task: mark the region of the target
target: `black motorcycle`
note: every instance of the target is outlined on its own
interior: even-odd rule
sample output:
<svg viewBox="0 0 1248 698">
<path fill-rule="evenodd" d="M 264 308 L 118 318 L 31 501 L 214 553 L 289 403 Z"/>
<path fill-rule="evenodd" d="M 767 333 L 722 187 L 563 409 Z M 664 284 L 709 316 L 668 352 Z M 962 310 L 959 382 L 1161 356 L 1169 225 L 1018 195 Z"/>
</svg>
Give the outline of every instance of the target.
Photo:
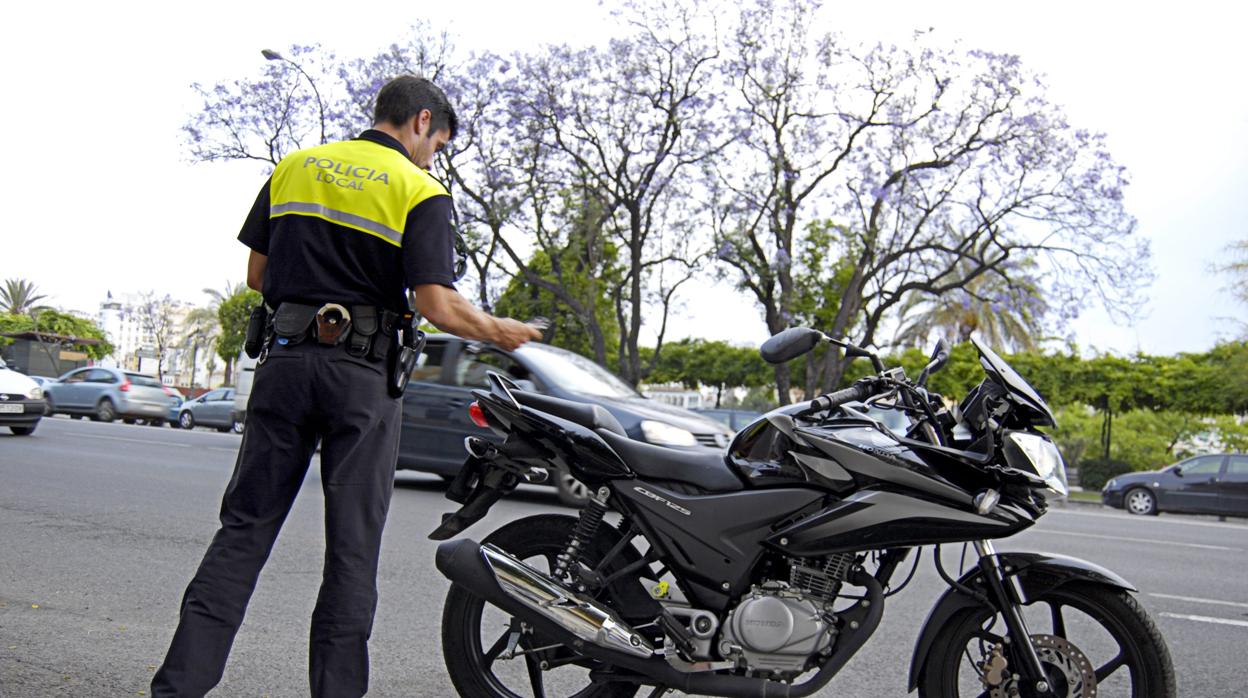
<svg viewBox="0 0 1248 698">
<path fill-rule="evenodd" d="M 667 449 L 632 440 L 606 409 L 527 392 L 497 373 L 470 409 L 474 421 L 497 432 L 505 441 L 465 440 L 470 457 L 446 495 L 462 505 L 429 537 L 444 541 L 476 522 L 519 483 L 541 481 L 551 469 L 571 473 L 594 493 L 579 516 L 539 515 L 512 521 L 478 543 L 464 538 L 439 545 L 436 566 L 452 583 L 443 611 L 443 650 L 450 677 L 462 696 L 633 696 L 642 687 L 718 696 L 808 696 L 823 687 L 866 642 L 880 623 L 885 599 L 911 580 L 923 546 L 935 545 L 935 567 L 949 587 L 930 612 L 912 653 L 908 686 L 923 696 L 1171 697 L 1177 693 L 1169 652 L 1159 631 L 1119 575 L 1089 562 L 1055 555 L 995 551 L 991 541 L 1021 532 L 1047 511 L 1046 492 L 1067 494 L 1065 468 L 1056 446 L 1037 428 L 1055 425 L 1053 414 L 1038 394 L 991 349 L 975 341 L 986 378 L 954 407 L 926 389 L 927 378 L 948 360 L 944 341 L 915 381 L 859 346 L 832 340 L 814 329 L 794 328 L 772 337 L 760 350 L 770 363 L 786 362 L 828 341 L 872 362 L 876 373 L 847 389 L 773 411 L 738 433 L 726 454 Z M 978 560 L 956 578 L 942 564 L 939 545 L 973 545 Z M 894 573 L 913 555 L 908 575 L 894 586 Z"/>
</svg>

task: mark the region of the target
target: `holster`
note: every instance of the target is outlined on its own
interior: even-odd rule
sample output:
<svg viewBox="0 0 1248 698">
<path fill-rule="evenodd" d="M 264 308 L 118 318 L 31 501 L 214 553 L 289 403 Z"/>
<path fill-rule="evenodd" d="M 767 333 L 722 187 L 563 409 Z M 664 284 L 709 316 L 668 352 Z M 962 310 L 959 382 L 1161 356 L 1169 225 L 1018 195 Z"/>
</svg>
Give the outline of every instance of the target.
<svg viewBox="0 0 1248 698">
<path fill-rule="evenodd" d="M 405 315 L 400 322 L 399 350 L 393 354 L 389 366 L 390 370 L 389 395 L 394 398 L 398 398 L 403 395 L 407 384 L 425 343 L 425 333 L 416 327 L 416 321 L 413 316 Z"/>
<path fill-rule="evenodd" d="M 245 335 L 243 348 L 246 355 L 254 360 L 260 356 L 265 342 L 270 319 L 267 305 L 262 301 L 253 308 L 250 312 Z"/>
</svg>

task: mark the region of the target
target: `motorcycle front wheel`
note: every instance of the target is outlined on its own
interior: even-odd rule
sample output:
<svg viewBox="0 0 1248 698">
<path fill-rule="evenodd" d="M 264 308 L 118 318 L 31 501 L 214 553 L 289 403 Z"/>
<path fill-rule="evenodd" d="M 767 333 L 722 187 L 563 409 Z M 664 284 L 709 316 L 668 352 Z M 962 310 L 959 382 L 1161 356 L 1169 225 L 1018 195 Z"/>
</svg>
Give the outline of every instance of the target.
<svg viewBox="0 0 1248 698">
<path fill-rule="evenodd" d="M 596 683 L 590 680 L 589 672 L 606 668 L 594 660 L 577 655 L 565 646 L 544 637 L 522 622 L 457 585 L 451 585 L 444 605 L 442 640 L 444 658 L 450 678 L 461 696 L 473 698 L 518 698 L 550 696 L 573 696 L 577 698 L 629 698 L 638 691 L 637 685 L 614 682 Z M 491 533 L 483 542 L 493 544 L 543 573 L 551 574 L 577 520 L 571 516 L 539 515 L 514 521 Z M 599 534 L 580 558 L 592 566 L 609 552 L 612 543 Z"/>
<path fill-rule="evenodd" d="M 1032 643 L 1042 662 L 1054 695 L 1063 698 L 1086 698 L 1090 696 L 1126 696 L 1132 698 L 1172 698 L 1177 695 L 1173 667 L 1167 647 L 1157 627 L 1135 598 L 1125 591 L 1092 584 L 1072 583 L 1049 591 L 1033 599 L 1024 610 Z M 1034 687 L 1022 686 L 1017 678 L 1019 661 L 1006 639 L 1005 621 L 995 610 L 984 607 L 965 610 L 950 620 L 936 639 L 920 680 L 920 698 L 952 698 L 971 695 L 991 698 L 1035 695 Z"/>
</svg>

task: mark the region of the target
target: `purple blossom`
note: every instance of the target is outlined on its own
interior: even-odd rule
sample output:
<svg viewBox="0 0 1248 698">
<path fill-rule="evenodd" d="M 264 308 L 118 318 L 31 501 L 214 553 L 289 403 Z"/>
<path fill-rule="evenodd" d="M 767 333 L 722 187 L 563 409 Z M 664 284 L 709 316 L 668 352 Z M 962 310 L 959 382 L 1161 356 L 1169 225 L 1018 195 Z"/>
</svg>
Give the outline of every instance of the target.
<svg viewBox="0 0 1248 698">
<path fill-rule="evenodd" d="M 789 267 L 791 260 L 789 253 L 785 249 L 781 248 L 776 251 L 775 260 L 772 265 L 772 269 L 785 269 Z"/>
</svg>

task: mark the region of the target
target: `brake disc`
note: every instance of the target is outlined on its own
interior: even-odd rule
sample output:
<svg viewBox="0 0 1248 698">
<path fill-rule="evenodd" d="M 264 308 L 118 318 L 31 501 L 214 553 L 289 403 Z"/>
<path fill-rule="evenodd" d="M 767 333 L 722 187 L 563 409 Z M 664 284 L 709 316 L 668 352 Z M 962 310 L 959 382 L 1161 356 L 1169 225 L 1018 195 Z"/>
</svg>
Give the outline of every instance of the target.
<svg viewBox="0 0 1248 698">
<path fill-rule="evenodd" d="M 1031 636 L 1033 646 L 1051 681 L 1060 678 L 1066 686 L 1054 686 L 1060 698 L 1095 698 L 1097 694 L 1097 683 L 1093 666 L 1087 656 L 1074 645 L 1065 639 L 1057 636 L 1036 634 Z M 1018 683 L 1013 674 L 1007 671 L 1007 665 L 1000 646 L 996 644 L 981 665 L 983 682 L 991 698 L 1016 698 L 1021 695 Z"/>
</svg>

